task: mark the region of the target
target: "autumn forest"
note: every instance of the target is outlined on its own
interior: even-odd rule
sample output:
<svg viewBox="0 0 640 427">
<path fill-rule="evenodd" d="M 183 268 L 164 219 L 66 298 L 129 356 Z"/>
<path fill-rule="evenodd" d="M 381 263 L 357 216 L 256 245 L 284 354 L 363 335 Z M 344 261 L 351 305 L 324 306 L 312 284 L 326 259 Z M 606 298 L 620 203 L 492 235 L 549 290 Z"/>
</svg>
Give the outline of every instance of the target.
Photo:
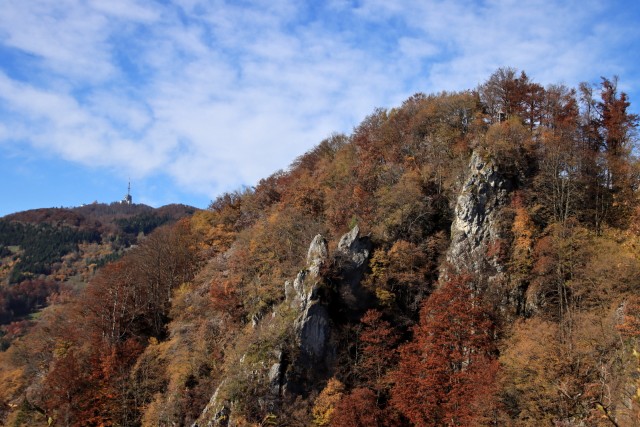
<svg viewBox="0 0 640 427">
<path fill-rule="evenodd" d="M 21 213 L 0 219 L 0 426 L 557 426 L 640 426 L 640 167 L 636 151 L 638 116 L 630 112 L 630 101 L 614 77 L 573 87 L 538 84 L 523 71 L 501 67 L 474 90 L 413 95 L 396 108 L 375 110 L 348 135 L 333 134 L 291 164 L 249 188 L 221 195 L 206 209 L 101 206 Z"/>
</svg>

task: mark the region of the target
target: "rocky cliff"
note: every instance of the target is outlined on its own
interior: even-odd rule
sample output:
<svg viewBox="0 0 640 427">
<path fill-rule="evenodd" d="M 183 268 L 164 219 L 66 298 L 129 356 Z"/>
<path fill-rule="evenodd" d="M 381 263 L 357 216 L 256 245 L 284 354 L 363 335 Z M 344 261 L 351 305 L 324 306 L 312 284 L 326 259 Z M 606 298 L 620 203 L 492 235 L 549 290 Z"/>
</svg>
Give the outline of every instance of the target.
<svg viewBox="0 0 640 427">
<path fill-rule="evenodd" d="M 371 302 L 371 297 L 360 285 L 371 251 L 370 238 L 360 236 L 360 229 L 356 226 L 341 238 L 333 254 L 329 254 L 326 238 L 317 234 L 309 246 L 305 268 L 299 271 L 293 282 L 287 280 L 284 285 L 285 302 L 274 310 L 271 319 L 294 319 L 292 325 L 293 336 L 289 345 L 272 349 L 276 356 L 274 362 L 269 366 L 262 364 L 261 369 L 253 371 L 255 381 L 268 384 L 268 395 L 265 399 L 265 404 L 279 406 L 283 399 L 294 399 L 299 395 L 305 396 L 327 380 L 333 373 L 336 361 L 336 327 L 330 313 L 338 305 L 357 311 L 366 308 Z M 224 395 L 225 386 L 238 379 L 228 378 L 223 380 L 199 418 L 192 426 L 223 426 L 234 425 L 233 408 L 234 402 Z M 329 283 L 321 272 L 329 263 L 334 270 L 334 282 Z M 283 328 L 277 321 L 266 327 Z M 261 320 L 255 319 L 254 328 L 261 328 Z M 237 363 L 244 363 L 245 356 Z"/>
<path fill-rule="evenodd" d="M 512 180 L 503 175 L 496 164 L 492 161 L 483 158 L 478 152 L 474 152 L 471 157 L 467 175 L 457 200 L 451 232 L 451 242 L 447 257 L 450 269 L 456 273 L 482 273 L 489 278 L 493 278 L 504 272 L 504 266 L 500 263 L 498 251 L 495 247 L 507 236 L 510 225 L 504 221 L 503 208 L 509 205 L 514 187 Z"/>
<path fill-rule="evenodd" d="M 451 274 L 472 274 L 494 305 L 495 310 L 508 315 L 523 314 L 526 309 L 526 283 L 513 284 L 509 279 L 507 270 L 508 258 L 508 249 L 511 245 L 513 216 L 511 208 L 511 201 L 516 185 L 513 177 L 504 173 L 495 161 L 485 158 L 475 150 L 470 159 L 467 175 L 457 199 L 451 231 L 451 241 L 445 263 L 442 269 L 441 279 Z"/>
</svg>

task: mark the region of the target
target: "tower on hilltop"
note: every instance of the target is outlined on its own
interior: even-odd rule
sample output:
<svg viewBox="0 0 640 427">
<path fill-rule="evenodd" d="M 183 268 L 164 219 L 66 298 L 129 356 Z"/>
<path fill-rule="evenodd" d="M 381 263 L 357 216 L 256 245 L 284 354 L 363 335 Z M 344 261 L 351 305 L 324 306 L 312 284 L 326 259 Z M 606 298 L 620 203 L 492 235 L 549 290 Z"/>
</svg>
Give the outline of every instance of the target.
<svg viewBox="0 0 640 427">
<path fill-rule="evenodd" d="M 128 190 L 126 195 L 121 202 L 122 204 L 126 204 L 131 205 L 132 203 L 132 197 L 130 192 L 131 188 L 130 183 L 130 179 L 128 185 Z"/>
</svg>

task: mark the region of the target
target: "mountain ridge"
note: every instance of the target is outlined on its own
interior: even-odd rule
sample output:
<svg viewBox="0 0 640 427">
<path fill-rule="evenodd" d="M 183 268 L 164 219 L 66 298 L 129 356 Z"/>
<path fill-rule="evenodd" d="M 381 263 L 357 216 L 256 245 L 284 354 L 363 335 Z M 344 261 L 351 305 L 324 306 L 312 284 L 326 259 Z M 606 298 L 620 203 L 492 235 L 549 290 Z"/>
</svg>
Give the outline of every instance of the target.
<svg viewBox="0 0 640 427">
<path fill-rule="evenodd" d="M 539 86 L 523 72 L 500 68 L 475 90 L 410 97 L 396 109 L 377 109 L 348 135 L 333 135 L 296 160 L 289 169 L 261 180 L 256 187 L 222 195 L 206 209 L 154 230 L 117 260 L 99 269 L 83 290 L 73 295 L 58 292 L 35 324 L 0 355 L 0 380 L 12 386 L 0 393 L 0 416 L 13 425 L 349 426 L 540 426 L 635 426 L 640 418 L 637 371 L 640 330 L 640 216 L 635 132 L 639 118 L 628 112 L 629 102 L 610 79 L 574 90 L 560 85 Z"/>
</svg>

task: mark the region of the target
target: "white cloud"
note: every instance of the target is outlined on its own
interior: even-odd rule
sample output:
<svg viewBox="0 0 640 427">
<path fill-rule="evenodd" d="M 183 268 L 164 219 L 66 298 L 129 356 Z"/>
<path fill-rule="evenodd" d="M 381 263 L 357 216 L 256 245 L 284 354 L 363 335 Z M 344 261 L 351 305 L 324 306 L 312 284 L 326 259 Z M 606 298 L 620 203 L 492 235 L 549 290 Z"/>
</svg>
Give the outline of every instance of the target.
<svg viewBox="0 0 640 427">
<path fill-rule="evenodd" d="M 104 15 L 94 13 L 89 9 L 71 0 L 35 0 L 31 1 L 9 0 L 4 2 L 0 16 L 0 27 L 4 45 L 14 48 L 33 56 L 37 60 L 42 61 L 49 70 L 73 78 L 81 78 L 96 81 L 110 77 L 115 72 L 105 45 L 107 34 L 104 30 L 108 23 Z"/>
<path fill-rule="evenodd" d="M 26 137 L 35 148 L 53 151 L 66 159 L 88 165 L 112 167 L 118 166 L 127 169 L 137 169 L 147 174 L 161 165 L 161 157 L 154 153 L 153 147 L 127 139 L 107 120 L 101 116 L 93 115 L 89 109 L 79 104 L 76 99 L 69 95 L 39 89 L 25 83 L 16 83 L 0 72 L 0 101 L 11 106 L 13 114 L 22 118 L 19 126 L 9 133 L 8 138 L 16 141 Z"/>
<path fill-rule="evenodd" d="M 120 92 L 116 90 L 99 90 L 87 96 L 87 108 L 91 113 L 93 117 L 103 117 L 110 122 L 113 127 L 137 135 L 141 135 L 152 123 L 152 113 L 146 104 L 139 100 L 128 97 L 126 93 Z"/>
<path fill-rule="evenodd" d="M 103 13 L 108 16 L 134 21 L 143 22 L 151 22 L 156 20 L 160 17 L 158 11 L 153 9 L 147 4 L 140 4 L 140 2 L 127 0 L 111 0 L 107 1 L 101 0 L 90 0 L 89 3 L 95 11 Z"/>
<path fill-rule="evenodd" d="M 440 52 L 440 48 L 436 45 L 418 37 L 403 37 L 399 39 L 399 49 L 403 57 L 414 60 L 422 60 L 433 56 Z"/>
<path fill-rule="evenodd" d="M 448 52 L 442 59 L 435 61 L 430 78 L 432 90 L 471 87 L 487 78 L 490 73 L 500 66 L 513 66 L 527 71 L 534 79 L 548 83 L 562 80 L 572 83 L 585 79 L 585 67 L 595 66 L 602 69 L 612 65 L 606 63 L 610 46 L 609 42 L 616 32 L 607 26 L 609 34 L 597 30 L 593 23 L 599 21 L 603 6 L 601 2 L 552 2 L 535 1 L 441 2 L 436 1 L 421 3 L 422 7 L 406 12 L 402 16 L 410 27 L 422 31 L 425 39 L 432 40 Z M 572 61 L 562 61 L 569 56 L 573 57 Z M 597 32 L 599 37 L 592 37 Z"/>
<path fill-rule="evenodd" d="M 605 57 L 612 29 L 604 23 L 593 27 L 603 9 L 601 3 L 524 1 L 514 2 L 427 1 L 406 6 L 406 2 L 389 0 L 362 0 L 357 7 L 348 2 L 333 0 L 324 12 L 305 11 L 304 3 L 282 0 L 247 7 L 224 1 L 177 0 L 152 5 L 136 0 L 78 2 L 71 0 L 7 0 L 0 15 L 0 42 L 3 48 L 31 55 L 31 60 L 0 65 L 0 117 L 11 117 L 12 127 L 0 126 L 0 140 L 21 141 L 79 163 L 117 169 L 139 178 L 165 173 L 183 189 L 210 195 L 254 182 L 282 167 L 334 131 L 348 131 L 377 106 L 391 107 L 416 91 L 458 90 L 475 87 L 499 66 L 511 65 L 527 71 L 536 81 L 573 83 L 586 78 L 584 68 L 592 66 L 598 76 L 617 66 Z"/>
</svg>

